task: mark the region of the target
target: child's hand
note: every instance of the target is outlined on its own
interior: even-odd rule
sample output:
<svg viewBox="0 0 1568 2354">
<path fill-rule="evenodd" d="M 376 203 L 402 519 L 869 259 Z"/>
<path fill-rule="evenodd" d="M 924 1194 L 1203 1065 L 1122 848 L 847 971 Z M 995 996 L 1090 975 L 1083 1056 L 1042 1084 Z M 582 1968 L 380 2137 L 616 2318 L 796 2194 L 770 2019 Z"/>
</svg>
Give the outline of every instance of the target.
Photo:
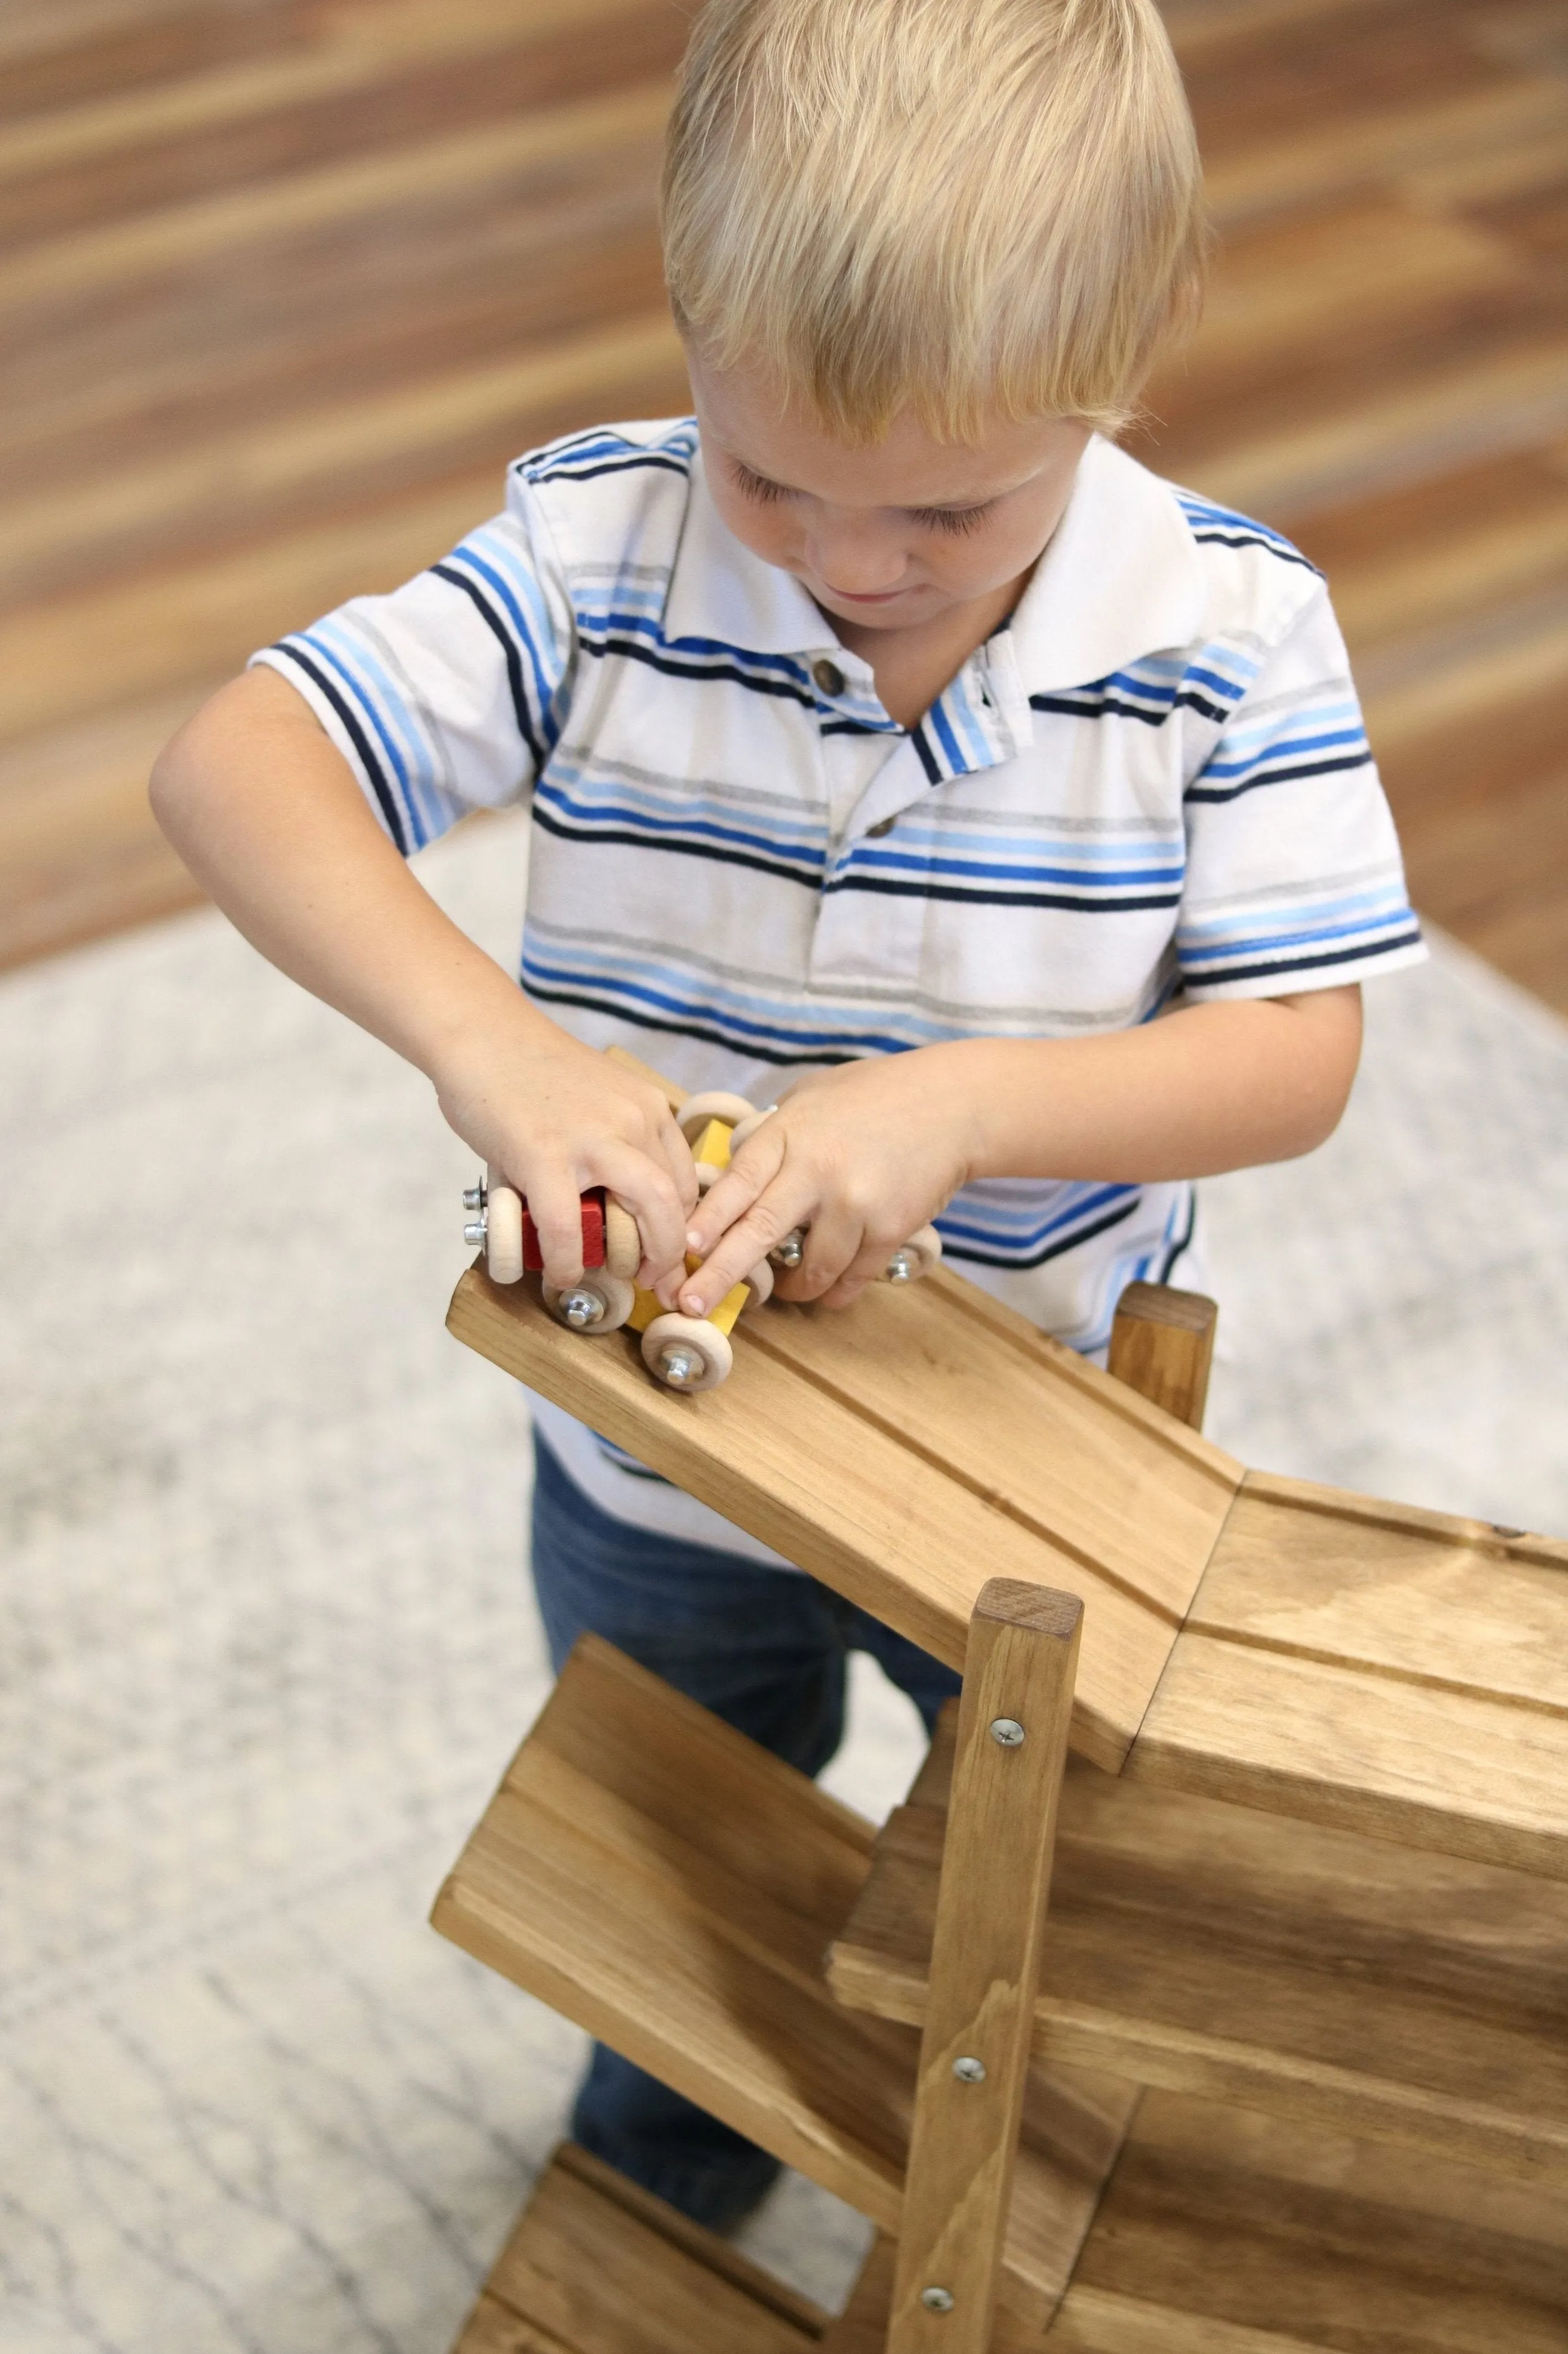
<svg viewBox="0 0 1568 2354">
<path fill-rule="evenodd" d="M 467 1035 L 443 1056 L 435 1078 L 440 1107 L 452 1129 L 524 1196 L 539 1236 L 546 1280 L 566 1288 L 583 1276 L 580 1194 L 601 1184 L 632 1214 L 646 1253 L 638 1279 L 648 1288 L 678 1273 L 684 1258 L 686 1228 L 698 1193 L 693 1159 L 661 1090 L 569 1036 L 533 1010 L 518 1004 L 516 1020 Z"/>
<path fill-rule="evenodd" d="M 956 1066 L 939 1047 L 861 1060 L 801 1082 L 752 1135 L 706 1193 L 690 1224 L 688 1241 L 705 1264 L 678 1288 L 678 1307 L 686 1315 L 704 1316 L 792 1230 L 807 1229 L 803 1264 L 778 1282 L 779 1297 L 843 1307 L 883 1273 L 895 1249 L 935 1215 L 969 1178 L 974 1117 Z"/>
</svg>

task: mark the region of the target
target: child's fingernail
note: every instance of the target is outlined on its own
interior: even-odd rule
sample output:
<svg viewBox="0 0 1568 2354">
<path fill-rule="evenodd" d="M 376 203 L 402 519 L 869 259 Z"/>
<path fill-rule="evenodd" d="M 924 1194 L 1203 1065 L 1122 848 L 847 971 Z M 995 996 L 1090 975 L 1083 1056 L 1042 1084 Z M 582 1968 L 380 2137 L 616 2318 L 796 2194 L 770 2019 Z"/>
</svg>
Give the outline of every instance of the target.
<svg viewBox="0 0 1568 2354">
<path fill-rule="evenodd" d="M 705 1304 L 700 1293 L 693 1290 L 688 1290 L 681 1294 L 679 1304 L 681 1311 L 693 1318 L 702 1318 L 705 1313 Z"/>
<path fill-rule="evenodd" d="M 700 1253 L 703 1247 L 703 1237 L 695 1228 L 688 1231 L 686 1237 L 686 1248 L 694 1254 Z"/>
</svg>

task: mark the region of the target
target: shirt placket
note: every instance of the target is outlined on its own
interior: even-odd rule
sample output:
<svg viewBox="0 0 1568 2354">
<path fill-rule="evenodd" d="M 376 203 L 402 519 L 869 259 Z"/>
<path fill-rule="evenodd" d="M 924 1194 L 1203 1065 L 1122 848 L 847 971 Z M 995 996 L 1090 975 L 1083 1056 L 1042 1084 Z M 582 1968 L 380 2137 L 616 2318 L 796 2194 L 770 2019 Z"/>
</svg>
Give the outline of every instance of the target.
<svg viewBox="0 0 1568 2354">
<path fill-rule="evenodd" d="M 895 730 L 876 696 L 870 666 L 842 653 L 812 658 L 810 669 L 821 703 L 818 725 L 825 730 L 846 722 L 878 727 L 893 745 L 832 837 L 813 938 L 811 978 L 815 985 L 866 987 L 895 977 L 904 988 L 918 974 L 929 921 L 929 900 L 921 885 L 930 873 L 929 829 L 918 822 L 922 807 L 950 779 L 1010 760 L 1032 737 L 1032 719 L 1005 632 L 969 661 L 914 730 Z M 831 765 L 838 737 L 827 732 L 823 740 L 824 766 Z M 914 821 L 905 843 L 898 838 L 906 813 Z"/>
</svg>

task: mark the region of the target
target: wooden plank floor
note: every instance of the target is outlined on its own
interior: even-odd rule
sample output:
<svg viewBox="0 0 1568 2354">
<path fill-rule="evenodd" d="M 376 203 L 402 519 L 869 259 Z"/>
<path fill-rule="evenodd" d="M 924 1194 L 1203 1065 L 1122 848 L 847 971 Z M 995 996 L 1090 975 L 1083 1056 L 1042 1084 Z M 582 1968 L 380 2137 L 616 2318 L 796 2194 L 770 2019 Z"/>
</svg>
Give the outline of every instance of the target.
<svg viewBox="0 0 1568 2354">
<path fill-rule="evenodd" d="M 536 438 L 599 418 L 681 408 L 684 379 L 662 306 L 652 204 L 662 118 L 688 16 L 656 0 L 9 0 L 0 31 L 0 963 L 15 963 L 184 904 L 191 889 L 146 817 L 143 778 L 157 743 L 250 649 L 355 588 L 391 585 L 493 507 L 504 459 Z M 1568 0 L 1168 0 L 1198 117 L 1224 247 L 1211 310 L 1197 345 L 1154 386 L 1141 455 L 1291 531 L 1332 577 L 1424 909 L 1550 1001 L 1568 1006 Z"/>
</svg>

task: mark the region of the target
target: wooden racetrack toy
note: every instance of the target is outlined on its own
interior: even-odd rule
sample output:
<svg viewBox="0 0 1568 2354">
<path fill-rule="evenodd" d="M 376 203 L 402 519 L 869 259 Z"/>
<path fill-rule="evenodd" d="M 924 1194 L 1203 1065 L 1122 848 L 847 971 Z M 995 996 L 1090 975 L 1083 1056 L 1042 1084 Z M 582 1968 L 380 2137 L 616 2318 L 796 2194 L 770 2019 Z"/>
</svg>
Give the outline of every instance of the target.
<svg viewBox="0 0 1568 2354">
<path fill-rule="evenodd" d="M 874 1287 L 843 1315 L 773 1307 L 718 1395 L 680 1405 L 613 1351 L 577 1350 L 532 1295 L 472 1268 L 457 1287 L 450 1327 L 496 1363 L 963 1673 L 963 1688 L 905 1803 L 880 1831 L 599 1640 L 584 1638 L 439 1897 L 436 1925 L 466 1949 L 861 2211 L 880 2235 L 846 2313 L 833 2321 L 736 2267 L 730 2252 L 564 2151 L 543 2179 L 461 2340 L 461 2354 L 774 2354 L 810 2344 L 854 2354 L 1564 2354 L 1568 2313 L 1568 1545 L 1248 1470 L 1198 1432 L 1213 1340 L 1213 1304 L 1141 1283 L 1124 1295 L 1103 1373 L 945 1268 L 902 1299 Z M 700 1158 L 730 1149 L 741 1124 L 711 1102 L 690 1107 Z"/>
<path fill-rule="evenodd" d="M 625 1327 L 639 1334 L 642 1361 L 657 1381 L 672 1390 L 689 1394 L 716 1388 L 734 1369 L 730 1335 L 742 1314 L 767 1303 L 773 1292 L 773 1267 L 765 1260 L 700 1320 L 671 1310 L 634 1281 L 643 1257 L 635 1218 L 601 1188 L 581 1197 L 583 1275 L 567 1286 L 541 1282 L 541 1296 L 555 1319 L 573 1331 L 602 1337 Z M 466 1241 L 484 1248 L 487 1273 L 493 1283 L 513 1286 L 527 1272 L 543 1276 L 544 1255 L 526 1201 L 493 1168 L 464 1194 Z M 714 1090 L 683 1100 L 678 1121 L 693 1153 L 700 1188 L 705 1192 L 728 1164 L 731 1155 L 776 1108 L 756 1108 L 737 1095 Z M 941 1239 L 928 1225 L 906 1240 L 891 1257 L 883 1279 L 895 1285 L 916 1281 L 941 1262 Z M 772 1258 L 787 1270 L 801 1264 L 805 1238 L 798 1232 L 783 1238 Z"/>
</svg>

